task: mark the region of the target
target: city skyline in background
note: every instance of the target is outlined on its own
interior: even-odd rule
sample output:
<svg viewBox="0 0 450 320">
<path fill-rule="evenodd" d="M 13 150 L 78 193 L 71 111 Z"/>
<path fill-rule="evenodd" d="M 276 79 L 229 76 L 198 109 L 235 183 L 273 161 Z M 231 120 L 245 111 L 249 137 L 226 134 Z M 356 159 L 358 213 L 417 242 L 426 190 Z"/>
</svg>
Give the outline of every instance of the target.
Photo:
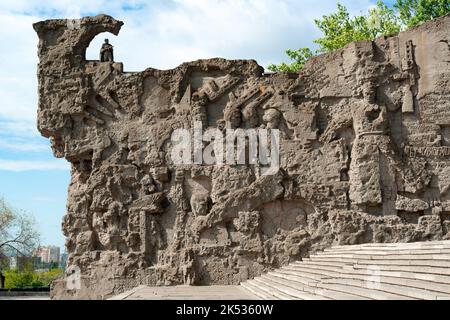
<svg viewBox="0 0 450 320">
<path fill-rule="evenodd" d="M 63 159 L 54 159 L 48 140 L 41 137 L 36 128 L 37 98 L 37 85 L 36 72 L 38 39 L 31 24 L 44 19 L 69 18 L 106 13 L 126 23 L 118 37 L 108 34 L 101 34 L 95 38 L 88 50 L 87 59 L 98 59 L 99 50 L 104 38 L 108 38 L 115 47 L 116 60 L 122 62 L 126 71 L 139 71 L 151 67 L 162 69 L 174 68 L 183 62 L 206 58 L 221 57 L 229 59 L 254 59 L 264 66 L 286 60 L 284 50 L 290 48 L 294 49 L 312 45 L 312 40 L 321 35 L 314 24 L 314 19 L 335 11 L 337 0 L 322 1 L 319 6 L 316 1 L 308 0 L 296 1 L 262 0 L 198 0 L 144 1 L 103 1 L 97 0 L 87 1 L 49 0 L 43 1 L 22 0 L 0 3 L 0 38 L 4 46 L 0 52 L 0 165 L 0 197 L 17 210 L 23 210 L 34 215 L 42 235 L 42 244 L 64 248 L 64 237 L 61 230 L 62 217 L 66 211 L 67 190 L 70 180 L 70 165 Z M 364 12 L 377 1 L 373 0 L 352 1 L 344 0 L 339 2 L 347 6 L 350 12 L 355 14 Z"/>
<path fill-rule="evenodd" d="M 41 246 L 33 251 L 31 255 L 23 255 L 18 252 L 11 252 L 10 254 L 6 254 L 0 255 L 0 264 L 9 267 L 10 270 L 14 270 L 23 271 L 31 266 L 33 270 L 47 270 L 58 268 L 65 269 L 68 256 L 67 252 L 61 250 L 61 248 L 57 246 Z"/>
</svg>

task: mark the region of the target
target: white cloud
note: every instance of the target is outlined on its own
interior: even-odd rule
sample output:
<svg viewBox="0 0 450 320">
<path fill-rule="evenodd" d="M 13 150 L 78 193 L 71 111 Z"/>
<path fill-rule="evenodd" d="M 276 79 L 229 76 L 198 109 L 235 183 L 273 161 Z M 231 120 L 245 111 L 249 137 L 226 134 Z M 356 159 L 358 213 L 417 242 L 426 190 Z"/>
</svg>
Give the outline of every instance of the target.
<svg viewBox="0 0 450 320">
<path fill-rule="evenodd" d="M 0 136 L 12 133 L 22 138 L 32 138 L 40 135 L 36 127 L 36 119 L 31 119 L 29 120 L 0 120 Z"/>
<path fill-rule="evenodd" d="M 37 85 L 36 72 L 37 56 L 36 58 L 37 40 L 31 25 L 36 20 L 31 17 L 6 14 L 0 12 L 0 37 L 3 45 L 0 51 L 0 119 L 9 119 L 33 121 L 36 117 Z"/>
<path fill-rule="evenodd" d="M 115 43 L 117 59 L 125 63 L 125 70 L 138 71 L 150 67 L 165 69 L 173 68 L 184 62 L 202 58 L 221 57 L 232 59 L 255 59 L 263 66 L 281 61 L 285 56 L 284 49 L 311 46 L 313 39 L 321 35 L 314 23 L 314 19 L 335 10 L 336 0 L 324 0 L 319 3 L 314 0 L 173 0 L 164 5 L 152 6 L 138 12 L 117 12 L 117 18 L 124 20 L 125 24 L 119 37 L 111 39 Z M 346 0 L 341 2 L 347 5 L 351 12 L 366 10 L 373 2 L 369 0 L 353 1 Z M 104 37 L 103 35 L 94 40 L 88 52 L 90 58 L 97 59 L 99 49 Z"/>
<path fill-rule="evenodd" d="M 50 152 L 50 149 L 51 150 L 49 146 L 43 143 L 39 142 L 34 142 L 29 140 L 13 137 L 9 137 L 9 139 L 4 139 L 0 138 L 0 149 L 6 149 L 14 151 L 33 152 Z"/>
<path fill-rule="evenodd" d="M 70 165 L 63 160 L 57 161 L 59 160 L 49 161 L 38 161 L 16 160 L 10 160 L 0 159 L 0 170 L 9 171 L 21 172 L 22 171 L 33 171 L 38 170 L 36 171 L 47 170 L 70 170 Z"/>
</svg>

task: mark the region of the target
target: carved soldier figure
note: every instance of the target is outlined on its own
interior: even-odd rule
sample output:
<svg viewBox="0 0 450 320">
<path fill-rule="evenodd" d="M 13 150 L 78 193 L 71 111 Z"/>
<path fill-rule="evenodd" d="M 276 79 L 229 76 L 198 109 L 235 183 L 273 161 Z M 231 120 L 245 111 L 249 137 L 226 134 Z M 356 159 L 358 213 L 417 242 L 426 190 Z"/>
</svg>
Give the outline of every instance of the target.
<svg viewBox="0 0 450 320">
<path fill-rule="evenodd" d="M 242 115 L 241 110 L 232 103 L 228 103 L 226 107 L 225 106 L 224 117 L 227 129 L 237 129 L 241 126 L 242 120 Z"/>
<path fill-rule="evenodd" d="M 103 62 L 113 62 L 114 60 L 113 50 L 113 46 L 110 44 L 108 39 L 105 39 L 105 41 L 103 45 L 102 46 L 100 53 L 100 61 Z"/>
<path fill-rule="evenodd" d="M 266 128 L 269 129 L 278 129 L 280 124 L 281 118 L 281 112 L 276 109 L 270 109 L 266 110 L 263 117 L 263 121 L 266 122 Z"/>
<path fill-rule="evenodd" d="M 191 198 L 191 206 L 194 216 L 205 216 L 209 213 L 208 212 L 210 205 L 210 199 L 209 195 L 205 194 L 193 194 Z"/>
</svg>

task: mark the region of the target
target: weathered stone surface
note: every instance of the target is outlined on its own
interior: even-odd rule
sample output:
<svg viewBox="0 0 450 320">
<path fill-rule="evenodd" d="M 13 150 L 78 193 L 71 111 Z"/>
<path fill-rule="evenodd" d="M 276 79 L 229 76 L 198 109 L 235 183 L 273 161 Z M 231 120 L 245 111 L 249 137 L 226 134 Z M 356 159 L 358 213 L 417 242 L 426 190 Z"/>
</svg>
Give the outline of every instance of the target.
<svg viewBox="0 0 450 320">
<path fill-rule="evenodd" d="M 450 45 L 450 17 L 444 17 L 393 37 L 353 43 L 341 50 L 311 59 L 300 74 L 266 74 L 255 61 L 212 59 L 185 63 L 175 69 L 165 71 L 150 69 L 137 73 L 124 73 L 122 63 L 85 60 L 85 52 L 91 40 L 102 31 L 118 34 L 123 23 L 105 15 L 83 19 L 74 25 L 64 20 L 49 20 L 33 25 L 39 36 L 39 131 L 50 139 L 55 156 L 64 157 L 72 163 L 72 179 L 69 189 L 67 213 L 63 225 L 69 257 L 68 264 L 81 269 L 81 290 L 69 290 L 65 279 L 53 284 L 54 298 L 96 298 L 107 297 L 140 285 L 235 284 L 334 244 L 356 244 L 370 242 L 406 242 L 448 238 L 450 214 Z M 277 174 L 264 176 L 256 165 L 222 166 L 193 165 L 181 166 L 173 164 L 169 155 L 172 149 L 171 135 L 176 128 L 192 128 L 195 121 L 201 121 L 205 128 L 264 128 L 281 130 L 281 169 Z"/>
</svg>

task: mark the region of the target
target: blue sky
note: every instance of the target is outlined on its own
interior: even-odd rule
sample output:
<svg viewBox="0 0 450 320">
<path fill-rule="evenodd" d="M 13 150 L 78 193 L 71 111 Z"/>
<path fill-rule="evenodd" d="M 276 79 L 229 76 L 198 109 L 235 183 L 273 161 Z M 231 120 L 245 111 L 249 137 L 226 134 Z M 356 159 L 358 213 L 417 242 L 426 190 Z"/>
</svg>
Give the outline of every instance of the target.
<svg viewBox="0 0 450 320">
<path fill-rule="evenodd" d="M 27 211 L 35 216 L 42 234 L 42 243 L 63 246 L 64 240 L 60 226 L 66 207 L 67 188 L 70 180 L 70 168 L 65 160 L 53 158 L 48 141 L 40 136 L 36 129 L 37 95 L 36 64 L 37 38 L 31 26 L 33 22 L 53 18 L 77 18 L 81 16 L 105 13 L 124 21 L 125 25 L 119 37 L 108 36 L 115 47 L 115 59 L 124 63 L 126 71 L 139 71 L 149 67 L 167 69 L 175 67 L 183 62 L 201 58 L 222 57 L 232 59 L 255 59 L 263 66 L 284 60 L 284 49 L 311 46 L 313 39 L 320 36 L 312 20 L 335 10 L 336 0 L 199 0 L 113 1 L 88 0 L 82 1 L 56 0 L 16 0 L 0 2 L 0 40 L 2 44 L 0 51 L 0 196 L 15 208 Z M 353 13 L 359 13 L 374 4 L 375 0 L 340 0 Z M 97 59 L 99 47 L 105 36 L 100 34 L 92 43 L 87 54 L 89 59 Z"/>
</svg>

